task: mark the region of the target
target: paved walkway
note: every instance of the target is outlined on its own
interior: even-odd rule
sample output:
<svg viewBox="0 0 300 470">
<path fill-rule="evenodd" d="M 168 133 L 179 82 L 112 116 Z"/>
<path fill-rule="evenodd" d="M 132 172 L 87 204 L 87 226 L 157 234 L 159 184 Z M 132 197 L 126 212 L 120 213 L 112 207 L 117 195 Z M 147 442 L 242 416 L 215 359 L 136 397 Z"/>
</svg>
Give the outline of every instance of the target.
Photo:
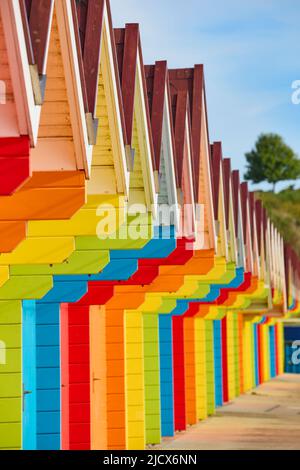
<svg viewBox="0 0 300 470">
<path fill-rule="evenodd" d="M 187 432 L 177 434 L 174 439 L 165 439 L 162 445 L 154 447 L 155 449 L 174 450 L 260 450 L 277 449 L 300 450 L 300 375 L 284 375 L 259 387 L 254 391 L 240 397 L 217 411 L 216 415 L 203 422 L 189 428 Z"/>
</svg>

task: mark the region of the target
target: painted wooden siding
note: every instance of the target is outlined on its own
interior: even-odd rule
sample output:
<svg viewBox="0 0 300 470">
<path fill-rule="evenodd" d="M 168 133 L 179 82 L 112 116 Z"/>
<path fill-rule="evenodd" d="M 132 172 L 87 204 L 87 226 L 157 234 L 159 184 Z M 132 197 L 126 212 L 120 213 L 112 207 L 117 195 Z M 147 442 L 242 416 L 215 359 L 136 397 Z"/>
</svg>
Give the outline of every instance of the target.
<svg viewBox="0 0 300 470">
<path fill-rule="evenodd" d="M 36 302 L 36 339 L 37 371 L 36 381 L 37 383 L 37 449 L 42 450 L 59 450 L 61 437 L 60 426 L 60 317 L 60 304 L 42 303 Z"/>
<path fill-rule="evenodd" d="M 145 416 L 146 438 L 146 444 L 159 444 L 161 439 L 160 406 L 160 387 L 159 346 L 158 314 L 153 315 L 144 315 L 143 319 L 144 335 L 144 368 L 145 390 Z"/>
<path fill-rule="evenodd" d="M 0 119 L 0 137 L 16 137 L 20 135 L 16 111 L 15 101 L 11 77 L 11 71 L 9 63 L 7 44 L 6 44 L 1 16 L 0 14 L 0 104 L 1 108 Z"/>
<path fill-rule="evenodd" d="M 92 167 L 91 176 L 91 180 L 88 184 L 88 192 L 92 194 L 101 192 L 103 194 L 117 194 L 117 186 L 115 174 L 113 150 L 110 128 L 108 109 L 107 96 L 109 84 L 104 83 L 104 81 L 101 67 L 100 68 L 98 87 L 98 93 L 96 111 L 96 118 L 99 119 L 99 124 L 97 136 L 97 141 L 93 151 Z"/>
<path fill-rule="evenodd" d="M 5 356 L 4 364 L 0 363 L 0 449 L 20 449 L 22 444 L 22 432 L 21 428 L 22 416 L 22 384 L 21 367 L 22 363 L 21 354 L 22 335 L 21 328 L 22 311 L 21 302 L 15 301 L 9 302 L 0 302 L 0 320 L 1 342 L 2 346 L 5 346 Z"/>
<path fill-rule="evenodd" d="M 91 450 L 105 450 L 108 448 L 107 437 L 107 367 L 106 357 L 105 308 L 93 305 L 90 309 L 90 387 L 91 407 L 90 411 L 91 417 Z"/>
<path fill-rule="evenodd" d="M 26 393 L 23 398 L 23 420 L 22 424 L 23 438 L 23 450 L 37 450 L 37 431 L 36 426 L 37 422 L 36 417 L 36 371 L 37 373 L 36 364 L 36 306 L 35 301 L 24 301 L 22 305 L 23 309 L 22 320 L 22 368 L 24 393 L 26 390 Z"/>
<path fill-rule="evenodd" d="M 44 103 L 42 109 L 39 131 L 39 138 L 55 138 L 72 140 L 73 135 L 70 117 L 70 112 L 67 93 L 62 55 L 56 16 L 54 11 L 50 39 L 48 59 L 46 72 L 47 78 Z"/>
<path fill-rule="evenodd" d="M 173 339 L 172 330 L 172 317 L 168 315 L 159 315 L 159 336 L 160 358 L 160 366 L 161 406 L 161 428 L 163 437 L 169 437 L 174 435 L 174 400 L 173 377 L 173 356 L 172 343 Z"/>
<path fill-rule="evenodd" d="M 2 22 L 0 14 L 0 81 L 4 81 L 6 90 L 6 102 L 14 103 L 14 95 L 13 91 L 11 78 L 9 64 L 8 59 L 7 48 L 5 40 Z M 1 94 L 1 89 L 0 92 Z"/>
<path fill-rule="evenodd" d="M 213 320 L 205 320 L 205 332 L 206 338 L 205 336 L 206 344 L 206 370 L 207 392 L 207 409 L 208 415 L 214 414 L 215 410 L 215 399 L 214 366 L 214 362 L 213 339 Z"/>
<path fill-rule="evenodd" d="M 196 356 L 195 353 L 195 322 L 194 318 L 184 318 L 184 340 L 185 378 L 185 392 L 186 414 L 186 420 L 188 425 L 192 425 L 197 423 L 196 396 L 196 386 L 195 363 Z"/>
<path fill-rule="evenodd" d="M 138 311 L 124 311 L 125 319 L 125 386 L 126 408 L 126 434 L 127 442 L 126 449 L 131 450 L 141 449 L 145 448 L 146 439 L 145 426 L 145 405 L 144 366 L 144 350 L 143 327 L 143 322 L 142 313 Z"/>
<path fill-rule="evenodd" d="M 125 361 L 124 338 L 125 333 L 124 324 L 124 314 L 123 310 L 106 310 L 105 319 L 106 354 L 107 366 L 107 374 L 106 378 L 107 382 L 107 440 L 108 448 L 114 450 L 123 450 L 126 446 L 125 415 Z"/>
<path fill-rule="evenodd" d="M 197 416 L 198 420 L 203 420 L 207 418 L 208 414 L 207 384 L 206 377 L 207 370 L 206 351 L 206 335 L 205 320 L 201 318 L 195 318 L 195 347 L 196 361 L 195 365 L 196 371 L 196 388 L 197 410 Z"/>
<path fill-rule="evenodd" d="M 160 177 L 160 189 L 158 199 L 158 203 L 161 204 L 167 204 L 169 203 L 168 190 L 168 183 L 167 178 L 168 180 L 168 176 L 166 173 L 166 164 L 165 159 L 166 157 L 162 149 L 162 152 L 160 164 L 160 169 L 159 173 Z"/>
<path fill-rule="evenodd" d="M 215 393 L 216 407 L 219 407 L 223 405 L 223 391 L 222 368 L 222 325 L 221 320 L 214 320 L 213 324 L 214 326 L 214 348 L 215 380 Z"/>
<path fill-rule="evenodd" d="M 181 316 L 174 316 L 172 319 L 173 347 L 173 363 L 174 385 L 174 411 L 175 431 L 182 431 L 186 429 L 186 409 L 185 386 L 185 370 L 184 357 L 185 353 L 184 348 L 184 330 L 183 326 L 184 318 Z"/>
<path fill-rule="evenodd" d="M 131 204 L 139 203 L 143 204 L 147 203 L 146 202 L 144 187 L 143 171 L 140 150 L 139 140 L 137 126 L 137 121 L 135 116 L 134 121 L 132 142 L 132 145 L 135 151 L 133 172 L 131 172 L 130 177 L 130 198 L 129 200 Z"/>
<path fill-rule="evenodd" d="M 90 449 L 90 362 L 89 339 L 89 307 L 81 307 L 70 304 L 68 308 L 69 312 L 68 318 L 69 322 L 69 391 L 70 395 L 69 410 L 69 416 L 70 450 L 86 450 Z"/>
</svg>

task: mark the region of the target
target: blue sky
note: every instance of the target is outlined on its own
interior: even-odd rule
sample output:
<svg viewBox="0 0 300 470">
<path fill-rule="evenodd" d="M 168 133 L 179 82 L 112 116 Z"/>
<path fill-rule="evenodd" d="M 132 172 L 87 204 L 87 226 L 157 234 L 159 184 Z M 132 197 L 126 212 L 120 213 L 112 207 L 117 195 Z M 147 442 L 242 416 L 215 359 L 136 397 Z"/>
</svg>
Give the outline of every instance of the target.
<svg viewBox="0 0 300 470">
<path fill-rule="evenodd" d="M 244 154 L 252 148 L 258 135 L 262 132 L 276 132 L 283 136 L 286 142 L 300 155 L 300 105 L 293 105 L 291 100 L 293 80 L 300 80 L 300 2 L 296 0 L 185 0 L 111 0 L 114 27 L 122 26 L 126 23 L 140 22 L 145 64 L 153 63 L 157 60 L 168 59 L 169 68 L 192 66 L 196 63 L 203 63 L 205 68 L 210 134 L 211 140 L 222 140 L 224 155 L 232 158 L 234 167 L 240 169 L 244 175 L 245 165 Z"/>
</svg>

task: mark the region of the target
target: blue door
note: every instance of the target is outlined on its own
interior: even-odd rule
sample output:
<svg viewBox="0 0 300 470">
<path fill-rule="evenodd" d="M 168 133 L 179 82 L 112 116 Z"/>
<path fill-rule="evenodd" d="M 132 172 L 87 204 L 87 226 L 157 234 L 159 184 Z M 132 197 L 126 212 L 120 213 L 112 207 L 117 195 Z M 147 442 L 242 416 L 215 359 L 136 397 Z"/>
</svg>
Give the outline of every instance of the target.
<svg viewBox="0 0 300 470">
<path fill-rule="evenodd" d="M 23 450 L 37 450 L 36 419 L 36 332 L 35 309 L 35 301 L 24 301 L 23 304 L 22 327 L 22 336 L 23 352 L 22 356 L 23 382 L 23 424 L 22 428 L 23 436 Z"/>
<path fill-rule="evenodd" d="M 36 307 L 37 321 L 36 329 L 37 371 L 36 376 L 37 384 L 37 450 L 60 450 L 60 326 L 59 322 L 60 308 L 59 304 L 37 302 Z"/>
<path fill-rule="evenodd" d="M 174 435 L 174 408 L 173 385 L 173 362 L 172 339 L 172 315 L 159 315 L 159 335 L 160 357 L 160 373 L 161 395 L 161 429 L 163 437 L 170 437 Z"/>
<path fill-rule="evenodd" d="M 276 375 L 276 354 L 275 335 L 275 326 L 270 326 L 269 329 L 270 350 L 270 372 L 271 378 L 274 378 Z"/>
<path fill-rule="evenodd" d="M 300 328 L 297 326 L 286 326 L 284 330 L 285 344 L 285 372 L 288 373 L 300 374 L 300 363 Z"/>
<path fill-rule="evenodd" d="M 215 377 L 215 393 L 216 407 L 219 407 L 223 405 L 223 388 L 222 365 L 222 324 L 221 320 L 214 320 L 213 324 L 214 328 L 214 363 L 215 369 L 214 367 Z"/>
</svg>

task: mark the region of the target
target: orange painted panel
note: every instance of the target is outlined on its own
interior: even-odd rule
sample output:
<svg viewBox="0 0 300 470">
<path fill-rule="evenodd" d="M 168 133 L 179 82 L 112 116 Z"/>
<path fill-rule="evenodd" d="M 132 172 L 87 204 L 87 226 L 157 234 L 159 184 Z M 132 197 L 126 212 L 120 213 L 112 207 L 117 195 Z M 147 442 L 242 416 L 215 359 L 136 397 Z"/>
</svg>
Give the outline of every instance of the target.
<svg viewBox="0 0 300 470">
<path fill-rule="evenodd" d="M 12 251 L 26 238 L 26 222 L 21 221 L 17 222 L 2 221 L 0 224 L 0 253 L 8 253 Z"/>
<path fill-rule="evenodd" d="M 13 195 L 0 197 L 0 220 L 7 221 L 12 221 L 50 219 L 64 219 L 69 218 L 80 208 L 85 204 L 85 183 L 84 172 L 50 172 L 34 173 L 32 178 L 17 192 Z"/>
<path fill-rule="evenodd" d="M 106 325 L 105 323 L 106 335 L 107 385 L 107 442 L 109 450 L 124 450 L 126 446 L 125 417 L 125 382 L 124 369 L 125 365 L 124 348 L 124 314 L 123 310 L 110 310 L 106 308 Z"/>
<path fill-rule="evenodd" d="M 197 420 L 196 399 L 196 393 L 195 352 L 194 322 L 194 318 L 184 318 L 184 350 L 185 358 L 184 356 L 185 366 L 185 393 L 186 415 L 187 424 L 191 425 L 196 424 Z"/>
<path fill-rule="evenodd" d="M 105 319 L 105 309 L 102 307 L 92 306 L 89 313 L 90 321 L 90 374 L 91 424 L 91 450 L 107 450 L 107 407 L 106 403 L 107 399 L 107 372 L 106 349 L 105 344 L 106 340 Z"/>
<path fill-rule="evenodd" d="M 143 293 L 134 293 L 130 294 L 126 294 L 126 309 L 130 310 L 133 309 L 137 309 L 143 303 L 145 298 L 145 294 Z M 106 306 L 108 310 L 117 309 L 123 309 L 124 307 L 124 294 L 116 294 L 107 302 Z"/>
</svg>

